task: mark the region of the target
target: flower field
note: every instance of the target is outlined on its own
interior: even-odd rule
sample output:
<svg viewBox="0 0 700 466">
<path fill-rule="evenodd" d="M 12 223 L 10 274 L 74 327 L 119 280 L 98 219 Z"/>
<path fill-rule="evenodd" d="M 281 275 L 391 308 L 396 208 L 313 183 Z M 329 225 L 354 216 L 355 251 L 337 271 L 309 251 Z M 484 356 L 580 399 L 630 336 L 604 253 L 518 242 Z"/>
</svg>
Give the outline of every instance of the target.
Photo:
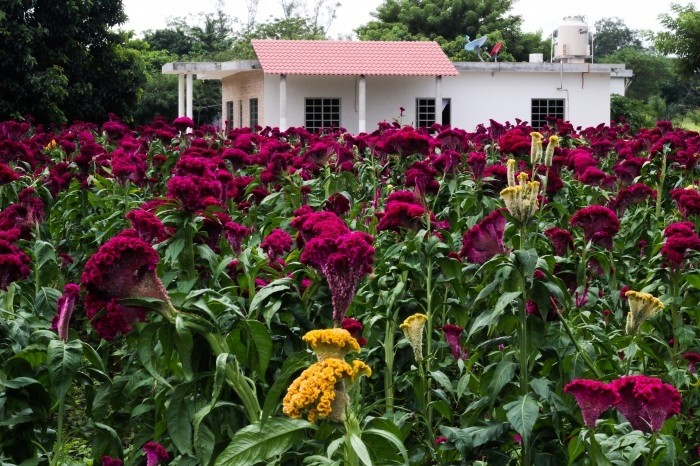
<svg viewBox="0 0 700 466">
<path fill-rule="evenodd" d="M 101 125 L 79 122 L 57 131 L 23 122 L 0 122 L 0 457 L 3 465 L 291 465 L 490 464 L 557 465 L 700 464 L 700 294 L 699 178 L 700 134 L 675 128 L 668 122 L 634 133 L 624 124 L 581 129 L 559 120 L 538 131 L 526 125 L 492 122 L 470 131 L 438 126 L 423 130 L 384 121 L 372 134 L 351 135 L 340 129 L 312 135 L 302 128 L 242 128 L 225 133 L 210 127 L 194 128 L 187 117 L 131 129 L 115 117 Z"/>
</svg>

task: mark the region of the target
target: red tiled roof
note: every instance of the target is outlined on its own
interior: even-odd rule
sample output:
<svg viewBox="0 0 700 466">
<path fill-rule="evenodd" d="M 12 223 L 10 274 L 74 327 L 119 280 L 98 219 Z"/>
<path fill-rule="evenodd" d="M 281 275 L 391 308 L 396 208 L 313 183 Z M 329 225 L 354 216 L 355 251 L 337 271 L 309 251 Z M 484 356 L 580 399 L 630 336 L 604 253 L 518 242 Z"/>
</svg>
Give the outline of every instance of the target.
<svg viewBox="0 0 700 466">
<path fill-rule="evenodd" d="M 459 74 L 448 58 L 436 42 L 357 41 L 301 40 L 252 40 L 252 45 L 264 72 L 268 74 L 312 75 L 375 75 L 398 76 L 454 76 Z"/>
</svg>

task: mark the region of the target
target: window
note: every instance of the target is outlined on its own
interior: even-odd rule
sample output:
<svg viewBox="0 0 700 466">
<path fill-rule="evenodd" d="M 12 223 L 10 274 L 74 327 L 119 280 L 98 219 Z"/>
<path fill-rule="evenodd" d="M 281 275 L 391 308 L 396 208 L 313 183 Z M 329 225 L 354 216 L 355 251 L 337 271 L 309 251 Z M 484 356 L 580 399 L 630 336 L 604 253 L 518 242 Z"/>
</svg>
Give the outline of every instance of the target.
<svg viewBox="0 0 700 466">
<path fill-rule="evenodd" d="M 417 98 L 416 101 L 416 127 L 429 127 L 435 123 L 435 98 Z"/>
<path fill-rule="evenodd" d="M 241 128 L 243 127 L 243 100 L 239 100 L 238 102 L 239 112 L 239 123 L 238 127 Z"/>
<path fill-rule="evenodd" d="M 534 129 L 539 129 L 547 123 L 547 117 L 551 117 L 563 119 L 565 118 L 564 111 L 564 99 L 532 99 L 531 116 L 531 124 Z"/>
<path fill-rule="evenodd" d="M 340 127 L 340 98 L 305 98 L 305 128 L 311 132 L 317 132 L 322 129 L 332 127 L 336 128 Z"/>
<path fill-rule="evenodd" d="M 226 104 L 226 114 L 225 119 L 226 129 L 230 131 L 233 127 L 234 123 L 234 105 L 233 101 L 227 101 Z"/>
<path fill-rule="evenodd" d="M 258 98 L 250 98 L 249 101 L 249 112 L 250 128 L 253 128 L 258 125 Z"/>
</svg>

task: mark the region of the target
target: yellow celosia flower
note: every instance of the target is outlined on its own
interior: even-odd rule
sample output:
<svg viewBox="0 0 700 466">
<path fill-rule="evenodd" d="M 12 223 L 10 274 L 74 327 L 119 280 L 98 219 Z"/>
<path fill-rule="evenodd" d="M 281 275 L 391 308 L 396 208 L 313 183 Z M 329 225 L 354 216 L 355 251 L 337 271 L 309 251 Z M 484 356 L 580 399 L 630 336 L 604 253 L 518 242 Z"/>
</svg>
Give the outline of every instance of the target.
<svg viewBox="0 0 700 466">
<path fill-rule="evenodd" d="M 545 152 L 545 165 L 549 167 L 552 165 L 553 157 L 555 148 L 559 147 L 559 137 L 555 135 L 550 136 L 548 145 Z"/>
<path fill-rule="evenodd" d="M 530 133 L 531 139 L 531 154 L 530 152 L 531 163 L 534 165 L 540 163 L 542 156 L 542 147 L 543 135 L 540 133 L 535 131 Z"/>
<path fill-rule="evenodd" d="M 648 293 L 633 291 L 631 290 L 626 292 L 625 296 L 628 298 L 630 310 L 627 316 L 626 331 L 627 334 L 632 334 L 637 332 L 641 324 L 646 320 L 652 317 L 664 307 L 664 304 L 657 298 Z"/>
<path fill-rule="evenodd" d="M 293 418 L 299 418 L 305 415 L 310 422 L 315 422 L 317 418 L 338 421 L 343 420 L 348 399 L 344 385 L 344 380 L 349 378 L 352 383 L 358 375 L 371 375 L 371 369 L 361 361 L 354 361 L 352 365 L 340 359 L 329 358 L 314 364 L 304 371 L 289 387 L 286 395 L 283 400 L 283 413 Z"/>
<path fill-rule="evenodd" d="M 43 148 L 47 151 L 54 149 L 57 147 L 57 142 L 53 139 Z"/>
<path fill-rule="evenodd" d="M 340 328 L 313 330 L 304 335 L 302 339 L 310 344 L 319 361 L 322 361 L 328 358 L 333 358 L 342 359 L 350 352 L 356 352 L 360 351 L 360 347 L 358 343 L 347 330 Z"/>
<path fill-rule="evenodd" d="M 428 319 L 425 314 L 417 313 L 408 317 L 400 326 L 413 349 L 416 361 L 422 361 L 423 359 L 422 351 L 423 337 L 423 330 Z"/>
<path fill-rule="evenodd" d="M 506 208 L 513 217 L 524 223 L 531 218 L 539 208 L 539 205 L 537 197 L 539 192 L 540 183 L 536 181 L 527 181 L 527 174 L 521 173 L 518 178 L 519 185 L 509 186 L 501 191 L 500 195 L 504 202 Z"/>
<path fill-rule="evenodd" d="M 516 185 L 515 180 L 516 161 L 513 159 L 508 159 L 507 162 L 507 182 L 509 187 L 512 187 Z"/>
</svg>

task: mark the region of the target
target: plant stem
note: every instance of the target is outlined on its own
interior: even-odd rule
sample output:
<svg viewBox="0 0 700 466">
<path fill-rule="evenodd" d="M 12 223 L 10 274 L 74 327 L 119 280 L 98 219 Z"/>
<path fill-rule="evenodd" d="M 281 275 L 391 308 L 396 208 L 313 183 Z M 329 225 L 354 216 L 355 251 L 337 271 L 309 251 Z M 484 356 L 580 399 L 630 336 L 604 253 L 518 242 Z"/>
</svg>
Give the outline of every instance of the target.
<svg viewBox="0 0 700 466">
<path fill-rule="evenodd" d="M 647 458 L 645 463 L 647 466 L 651 466 L 653 463 L 654 454 L 656 449 L 657 437 L 657 432 L 654 432 L 651 437 L 649 443 L 650 443 L 649 450 L 649 454 Z"/>
<path fill-rule="evenodd" d="M 676 337 L 676 332 L 679 328 L 682 322 L 679 313 L 678 305 L 677 304 L 680 298 L 679 295 L 679 273 L 677 269 L 671 272 L 671 292 L 672 300 L 670 305 L 671 309 L 672 327 L 671 335 L 673 340 L 672 359 L 674 365 L 678 365 L 678 357 L 680 348 L 678 339 Z"/>
<path fill-rule="evenodd" d="M 351 439 L 353 435 L 360 437 L 361 433 L 359 422 L 354 412 L 348 410 L 347 416 L 344 422 L 346 432 L 345 433 L 345 442 L 344 446 L 345 460 L 344 464 L 350 466 L 359 466 L 359 458 L 352 444 Z"/>
<path fill-rule="evenodd" d="M 664 147 L 662 158 L 662 163 L 661 170 L 659 178 L 659 183 L 657 188 L 656 209 L 656 214 L 657 220 L 661 215 L 661 207 L 663 196 L 663 190 L 665 182 L 666 172 L 667 158 L 668 148 Z"/>
<path fill-rule="evenodd" d="M 63 434 L 63 428 L 64 414 L 65 406 L 64 399 L 60 399 L 58 405 L 57 421 L 56 440 L 54 446 L 53 456 L 51 462 L 51 466 L 62 464 Z"/>
<path fill-rule="evenodd" d="M 603 379 L 603 375 L 597 367 L 590 358 L 590 357 L 581 347 L 578 341 L 574 335 L 570 327 L 561 312 L 558 312 L 560 322 L 578 352 L 586 363 L 588 367 L 592 370 L 599 379 Z"/>
<path fill-rule="evenodd" d="M 432 268 L 433 264 L 431 258 L 427 261 L 426 284 L 426 309 L 427 321 L 426 326 L 427 332 L 425 366 L 426 377 L 429 374 L 431 369 L 432 347 L 433 314 L 432 309 Z M 431 439 L 433 434 L 431 395 L 430 386 L 430 379 L 425 378 L 427 406 L 427 421 Z M 427 253 L 426 258 L 430 256 Z"/>
<path fill-rule="evenodd" d="M 394 352 L 394 329 L 396 317 L 396 313 L 393 313 L 392 318 L 388 317 L 385 326 L 384 351 L 385 366 L 384 375 L 384 388 L 385 394 L 386 412 L 392 414 L 394 410 L 393 374 Z"/>
</svg>

